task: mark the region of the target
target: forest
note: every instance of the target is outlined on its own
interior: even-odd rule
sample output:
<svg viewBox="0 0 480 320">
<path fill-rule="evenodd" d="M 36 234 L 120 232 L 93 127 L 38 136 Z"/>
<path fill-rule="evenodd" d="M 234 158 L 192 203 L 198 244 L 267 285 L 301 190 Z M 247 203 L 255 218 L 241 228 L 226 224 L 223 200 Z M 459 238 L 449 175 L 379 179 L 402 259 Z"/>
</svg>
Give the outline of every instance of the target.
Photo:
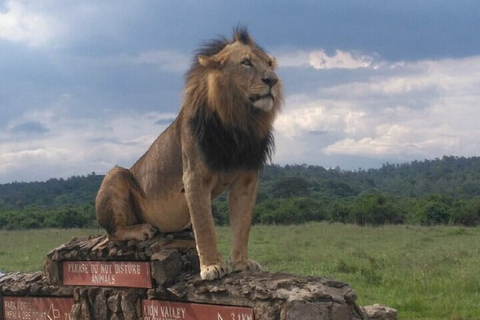
<svg viewBox="0 0 480 320">
<path fill-rule="evenodd" d="M 253 222 L 257 224 L 297 224 L 313 221 L 322 221 L 348 223 L 363 225 L 401 224 L 432 225 L 439 224 L 473 226 L 480 224 L 480 157 L 466 157 L 445 156 L 440 159 L 417 161 L 401 164 L 384 164 L 381 168 L 364 170 L 345 171 L 338 168 L 326 168 L 304 164 L 300 165 L 267 165 L 261 172 L 257 201 L 254 211 Z M 0 185 L 0 228 L 5 230 L 37 228 L 64 228 L 95 227 L 94 199 L 104 176 L 93 173 L 83 176 L 76 176 L 65 179 L 53 178 L 43 182 L 14 182 Z M 226 193 L 215 200 L 212 207 L 212 213 L 217 224 L 228 224 L 228 197 Z"/>
</svg>

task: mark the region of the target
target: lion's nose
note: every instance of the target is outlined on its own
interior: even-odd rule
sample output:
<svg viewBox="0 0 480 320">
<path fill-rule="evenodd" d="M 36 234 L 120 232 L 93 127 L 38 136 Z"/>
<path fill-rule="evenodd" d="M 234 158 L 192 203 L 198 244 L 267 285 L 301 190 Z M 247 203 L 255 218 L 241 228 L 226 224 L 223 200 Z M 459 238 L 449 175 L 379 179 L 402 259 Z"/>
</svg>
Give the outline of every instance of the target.
<svg viewBox="0 0 480 320">
<path fill-rule="evenodd" d="M 276 74 L 274 72 L 270 71 L 266 71 L 263 77 L 262 76 L 262 81 L 270 87 L 272 87 L 278 82 L 278 78 Z"/>
</svg>

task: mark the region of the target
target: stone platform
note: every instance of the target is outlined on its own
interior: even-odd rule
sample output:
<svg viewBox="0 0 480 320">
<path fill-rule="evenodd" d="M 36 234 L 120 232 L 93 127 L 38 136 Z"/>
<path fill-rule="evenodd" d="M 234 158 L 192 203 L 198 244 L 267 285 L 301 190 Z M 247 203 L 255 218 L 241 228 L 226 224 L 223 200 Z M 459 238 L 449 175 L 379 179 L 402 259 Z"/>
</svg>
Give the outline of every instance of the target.
<svg viewBox="0 0 480 320">
<path fill-rule="evenodd" d="M 14 316 L 24 304 L 10 301 L 17 297 L 61 298 L 73 302 L 69 319 L 130 319 L 163 320 L 169 319 L 230 320 L 284 320 L 375 319 L 396 320 L 397 315 L 395 310 L 379 305 L 362 308 L 356 304 L 357 294 L 347 283 L 322 277 L 303 277 L 291 274 L 259 272 L 253 273 L 234 273 L 220 280 L 204 281 L 199 278 L 199 264 L 193 237 L 190 233 L 161 235 L 143 242 L 113 242 L 100 235 L 74 239 L 47 254 L 43 272 L 27 273 L 11 273 L 0 277 L 0 314 Z M 215 319 L 203 318 L 199 315 L 190 316 L 201 307 L 219 316 Z M 66 285 L 64 280 L 73 278 L 75 285 Z M 133 284 L 127 280 L 138 276 Z M 145 285 L 140 279 L 148 279 Z M 140 289 L 134 286 L 142 283 Z M 25 318 L 10 318 L 21 320 Z"/>
</svg>

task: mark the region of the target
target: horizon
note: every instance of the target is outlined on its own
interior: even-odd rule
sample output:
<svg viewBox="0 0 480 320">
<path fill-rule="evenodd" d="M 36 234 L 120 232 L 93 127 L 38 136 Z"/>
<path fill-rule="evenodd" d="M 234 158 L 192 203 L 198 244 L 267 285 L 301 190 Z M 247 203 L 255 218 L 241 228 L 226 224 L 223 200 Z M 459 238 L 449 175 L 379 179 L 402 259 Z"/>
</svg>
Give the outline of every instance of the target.
<svg viewBox="0 0 480 320">
<path fill-rule="evenodd" d="M 406 163 L 421 159 L 432 159 L 448 155 L 468 157 L 480 155 L 480 91 L 480 47 L 474 33 L 480 26 L 480 2 L 461 0 L 454 2 L 421 1 L 379 2 L 368 0 L 304 1 L 278 3 L 269 0 L 257 1 L 253 13 L 249 3 L 213 0 L 207 4 L 188 0 L 184 2 L 162 2 L 147 0 L 132 2 L 120 0 L 114 4 L 88 0 L 73 3 L 56 0 L 0 0 L 0 62 L 0 87 L 0 184 L 15 181 L 43 181 L 53 176 L 68 177 L 90 172 L 105 172 L 117 165 L 129 167 L 143 155 L 154 140 L 176 117 L 180 107 L 185 74 L 195 51 L 205 41 L 223 35 L 229 38 L 235 25 L 245 25 L 256 42 L 279 61 L 278 73 L 284 84 L 285 104 L 274 125 L 275 151 L 272 162 L 282 165 L 296 163 L 348 170 L 379 168 L 385 163 Z"/>
<path fill-rule="evenodd" d="M 327 170 L 339 170 L 343 172 L 353 172 L 351 173 L 373 170 L 379 170 L 386 166 L 392 165 L 394 166 L 411 165 L 414 163 L 421 163 L 437 161 L 442 161 L 446 158 L 454 157 L 456 159 L 480 159 L 480 156 L 465 157 L 461 156 L 447 155 L 443 155 L 442 157 L 438 157 L 433 159 L 425 159 L 419 160 L 417 159 L 410 161 L 398 163 L 394 163 L 386 162 L 375 168 L 361 168 L 361 167 L 354 169 L 344 169 L 339 166 L 331 167 L 324 167 L 324 166 L 305 163 L 297 164 L 286 164 L 268 163 L 264 166 L 278 166 L 284 169 L 286 166 L 321 167 Z M 92 176 L 105 176 L 106 172 L 99 173 L 94 171 L 84 174 L 76 174 L 71 176 L 51 177 L 44 179 L 46 180 L 24 181 L 18 181 L 0 182 L 0 185 L 16 184 L 17 183 L 21 184 L 24 183 L 42 183 L 47 182 L 51 180 L 67 180 L 73 178 L 80 178 Z M 262 167 L 261 171 L 264 169 Z"/>
</svg>

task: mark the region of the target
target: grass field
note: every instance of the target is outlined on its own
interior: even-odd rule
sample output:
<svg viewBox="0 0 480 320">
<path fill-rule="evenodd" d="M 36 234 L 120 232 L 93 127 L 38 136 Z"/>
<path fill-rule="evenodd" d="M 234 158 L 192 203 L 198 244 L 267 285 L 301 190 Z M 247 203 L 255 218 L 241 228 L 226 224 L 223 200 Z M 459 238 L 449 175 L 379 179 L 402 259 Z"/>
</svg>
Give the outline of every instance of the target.
<svg viewBox="0 0 480 320">
<path fill-rule="evenodd" d="M 398 309 L 402 319 L 480 319 L 480 228 L 398 226 L 370 227 L 361 227 L 353 225 L 312 223 L 298 226 L 253 226 L 250 247 L 250 255 L 270 271 L 283 271 L 306 275 L 326 276 L 347 282 L 358 292 L 360 306 L 381 303 Z M 26 271 L 41 270 L 44 257 L 48 251 L 76 236 L 98 233 L 99 230 L 74 230 L 0 231 L 0 271 Z M 219 227 L 218 231 L 219 245 L 222 253 L 228 254 L 230 238 L 228 227 Z"/>
</svg>

